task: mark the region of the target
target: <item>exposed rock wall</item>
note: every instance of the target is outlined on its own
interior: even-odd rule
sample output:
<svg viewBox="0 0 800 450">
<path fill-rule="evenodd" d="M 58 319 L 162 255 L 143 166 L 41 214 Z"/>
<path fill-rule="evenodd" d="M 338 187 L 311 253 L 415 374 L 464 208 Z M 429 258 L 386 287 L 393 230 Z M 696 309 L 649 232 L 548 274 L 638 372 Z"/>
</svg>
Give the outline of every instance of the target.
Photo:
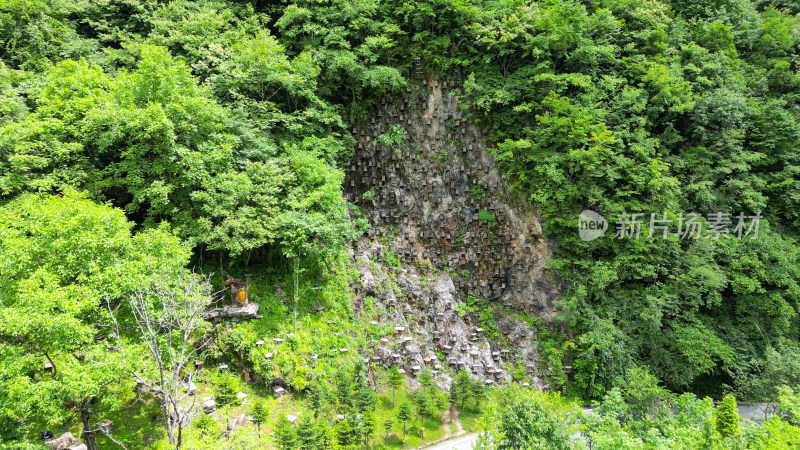
<svg viewBox="0 0 800 450">
<path fill-rule="evenodd" d="M 510 380 L 508 361 L 526 365 L 533 375 L 536 366 L 535 333 L 522 322 L 507 320 L 501 329 L 515 348 L 511 359 L 508 349 L 492 346 L 472 316 L 459 314 L 457 305 L 471 295 L 491 301 L 500 317 L 502 308 L 537 314 L 548 320 L 554 312 L 553 303 L 561 288 L 555 273 L 545 267 L 549 253 L 537 215 L 522 199 L 514 198 L 503 180 L 492 155 L 487 150 L 486 134 L 465 117 L 451 91 L 455 82 L 427 81 L 410 89 L 405 98 L 384 98 L 371 112 L 363 125 L 352 130 L 358 144 L 346 175 L 345 192 L 368 219 L 372 228 L 357 244 L 353 255 L 361 273 L 363 290 L 358 294 L 375 296 L 390 312 L 385 318 L 406 327 L 398 338 L 402 353 L 388 349 L 398 343 L 382 342 L 375 351 L 376 361 L 402 364 L 413 371 L 427 363 L 437 365 L 435 350 L 445 354 L 446 363 L 455 369 L 465 368 L 490 382 Z M 379 137 L 394 126 L 405 129 L 405 138 L 399 143 L 382 143 Z M 398 289 L 380 289 L 381 284 L 391 281 Z"/>
</svg>

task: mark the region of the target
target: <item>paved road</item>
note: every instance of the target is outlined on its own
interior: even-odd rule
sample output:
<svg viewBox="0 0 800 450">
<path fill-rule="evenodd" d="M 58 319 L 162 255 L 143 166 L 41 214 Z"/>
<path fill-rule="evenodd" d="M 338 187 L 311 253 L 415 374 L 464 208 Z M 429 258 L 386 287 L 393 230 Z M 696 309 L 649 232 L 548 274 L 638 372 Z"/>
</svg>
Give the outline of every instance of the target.
<svg viewBox="0 0 800 450">
<path fill-rule="evenodd" d="M 474 444 L 477 440 L 479 434 L 473 433 L 458 438 L 441 443 L 432 447 L 425 448 L 425 450 L 472 450 Z"/>
<path fill-rule="evenodd" d="M 770 403 L 755 403 L 757 404 L 750 405 L 738 404 L 738 410 L 739 414 L 742 419 L 752 419 L 763 420 L 767 418 L 773 414 L 768 409 Z"/>
</svg>

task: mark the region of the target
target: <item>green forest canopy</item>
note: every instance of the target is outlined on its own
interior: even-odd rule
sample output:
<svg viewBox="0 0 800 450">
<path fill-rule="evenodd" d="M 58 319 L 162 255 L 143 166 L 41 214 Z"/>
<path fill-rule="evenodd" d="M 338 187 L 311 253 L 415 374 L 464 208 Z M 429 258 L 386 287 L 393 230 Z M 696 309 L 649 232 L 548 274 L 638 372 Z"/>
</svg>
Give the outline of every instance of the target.
<svg viewBox="0 0 800 450">
<path fill-rule="evenodd" d="M 720 393 L 724 385 L 745 396 L 764 397 L 777 383 L 798 382 L 800 287 L 800 256 L 797 231 L 800 227 L 800 8 L 794 2 L 737 0 L 693 1 L 624 0 L 523 2 L 511 0 L 266 1 L 8 0 L 0 3 L 0 188 L 3 230 L 0 277 L 3 314 L 25 314 L 29 299 L 19 293 L 31 283 L 59 286 L 67 302 L 73 289 L 89 289 L 70 309 L 76 315 L 91 314 L 102 298 L 92 275 L 73 287 L 46 267 L 34 272 L 18 265 L 22 237 L 14 231 L 47 212 L 69 207 L 44 194 L 65 195 L 84 212 L 93 212 L 120 241 L 117 258 L 127 254 L 130 227 L 171 243 L 173 233 L 195 252 L 242 264 L 256 251 L 323 256 L 354 236 L 363 224 L 341 195 L 343 168 L 355 144 L 348 130 L 381 95 L 404 91 L 416 57 L 434 77 L 462 82 L 461 100 L 475 121 L 490 126 L 496 154 L 510 183 L 530 200 L 544 218 L 544 231 L 558 243 L 552 264 L 566 284 L 558 319 L 574 334 L 575 385 L 588 397 L 599 397 L 634 365 L 645 365 L 672 389 Z M 759 239 L 658 239 L 581 241 L 575 231 L 579 211 L 590 208 L 609 217 L 623 212 L 666 213 L 674 223 L 679 212 L 762 214 Z M 0 328 L 3 371 L 11 360 L 41 345 L 23 332 Z M 5 343 L 10 335 L 22 346 Z"/>
</svg>

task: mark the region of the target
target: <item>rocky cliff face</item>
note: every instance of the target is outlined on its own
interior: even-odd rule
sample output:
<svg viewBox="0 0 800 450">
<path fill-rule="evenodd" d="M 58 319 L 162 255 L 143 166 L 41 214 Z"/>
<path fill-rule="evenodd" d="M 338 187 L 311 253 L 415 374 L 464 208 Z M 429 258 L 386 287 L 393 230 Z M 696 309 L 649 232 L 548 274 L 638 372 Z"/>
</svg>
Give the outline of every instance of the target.
<svg viewBox="0 0 800 450">
<path fill-rule="evenodd" d="M 536 335 L 525 322 L 504 317 L 514 311 L 539 315 L 547 322 L 554 312 L 553 303 L 561 288 L 557 277 L 545 265 L 549 253 L 537 215 L 522 199 L 512 196 L 487 148 L 485 133 L 464 116 L 452 91 L 456 83 L 428 80 L 410 89 L 405 98 L 385 98 L 371 111 L 363 126 L 352 129 L 358 143 L 346 176 L 345 193 L 370 221 L 370 231 L 356 243 L 352 256 L 361 274 L 362 286 L 356 290 L 359 298 L 373 297 L 386 314 L 380 319 L 399 326 L 396 338 L 375 343 L 374 360 L 387 364 L 398 363 L 412 374 L 428 363 L 437 371 L 440 385 L 450 382 L 443 369 L 445 364 L 454 369 L 465 368 L 490 383 L 510 380 L 511 366 L 524 366 L 532 377 L 537 371 Z M 501 334 L 487 337 L 476 314 L 465 313 L 465 304 L 476 304 L 476 297 L 488 301 Z"/>
</svg>

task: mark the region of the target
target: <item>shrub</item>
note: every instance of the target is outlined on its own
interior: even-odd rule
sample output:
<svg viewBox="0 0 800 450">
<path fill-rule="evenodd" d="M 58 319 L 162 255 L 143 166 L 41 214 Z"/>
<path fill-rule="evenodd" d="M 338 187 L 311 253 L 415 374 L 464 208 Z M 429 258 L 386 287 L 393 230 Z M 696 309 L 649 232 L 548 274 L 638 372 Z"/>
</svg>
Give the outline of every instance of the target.
<svg viewBox="0 0 800 450">
<path fill-rule="evenodd" d="M 221 373 L 214 378 L 213 382 L 215 386 L 216 403 L 220 406 L 230 405 L 236 401 L 236 395 L 240 390 L 240 384 L 237 378 L 230 374 L 225 373 Z"/>
<path fill-rule="evenodd" d="M 483 188 L 477 185 L 474 185 L 470 186 L 470 192 L 478 201 L 482 201 L 485 192 Z"/>
<path fill-rule="evenodd" d="M 373 189 L 370 189 L 362 194 L 362 199 L 371 203 L 373 207 L 376 206 L 375 193 Z"/>
<path fill-rule="evenodd" d="M 199 435 L 204 436 L 214 436 L 220 432 L 220 427 L 214 418 L 206 414 L 202 414 L 195 419 L 192 423 L 193 427 Z"/>
<path fill-rule="evenodd" d="M 558 413 L 548 406 L 543 398 L 535 396 L 529 398 L 525 398 L 514 403 L 502 414 L 499 429 L 503 436 L 497 447 L 499 450 L 525 448 L 570 449 L 570 432 L 565 420 Z"/>
<path fill-rule="evenodd" d="M 496 217 L 485 209 L 481 209 L 478 214 L 478 217 L 481 222 L 485 224 L 491 224 L 495 222 L 496 221 Z"/>
<path fill-rule="evenodd" d="M 739 418 L 735 397 L 732 395 L 726 395 L 718 406 L 715 414 L 716 428 L 720 435 L 725 438 L 737 435 L 740 433 L 740 416 Z"/>
<path fill-rule="evenodd" d="M 400 264 L 400 260 L 393 251 L 387 249 L 383 251 L 383 260 L 388 266 L 393 267 L 398 267 Z"/>
</svg>

